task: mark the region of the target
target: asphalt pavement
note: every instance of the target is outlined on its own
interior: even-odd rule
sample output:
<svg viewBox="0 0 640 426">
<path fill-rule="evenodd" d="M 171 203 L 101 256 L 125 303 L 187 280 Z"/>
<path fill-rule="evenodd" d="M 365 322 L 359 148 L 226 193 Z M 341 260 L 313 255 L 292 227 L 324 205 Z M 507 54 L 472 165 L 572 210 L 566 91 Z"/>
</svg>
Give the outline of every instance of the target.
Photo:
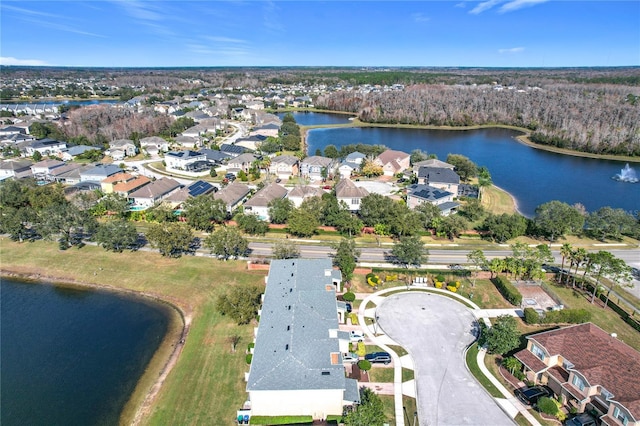
<svg viewBox="0 0 640 426">
<path fill-rule="evenodd" d="M 408 350 L 414 361 L 417 392 L 418 417 L 421 425 L 513 425 L 511 418 L 497 405 L 495 401 L 476 381 L 467 368 L 464 360 L 466 347 L 475 340 L 475 318 L 469 310 L 459 303 L 448 298 L 429 293 L 394 294 L 386 298 L 377 308 L 378 326 L 390 337 Z"/>
</svg>

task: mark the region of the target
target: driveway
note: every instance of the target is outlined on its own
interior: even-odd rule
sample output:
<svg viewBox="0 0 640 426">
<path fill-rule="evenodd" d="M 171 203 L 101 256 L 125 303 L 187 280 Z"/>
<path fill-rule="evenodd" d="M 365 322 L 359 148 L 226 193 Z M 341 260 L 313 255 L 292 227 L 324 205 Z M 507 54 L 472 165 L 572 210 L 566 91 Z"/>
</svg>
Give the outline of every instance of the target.
<svg viewBox="0 0 640 426">
<path fill-rule="evenodd" d="M 409 294 L 398 294 L 387 297 L 377 308 L 378 324 L 386 334 L 405 348 L 413 357 L 417 390 L 418 417 L 421 425 L 514 425 L 513 421 L 499 407 L 494 400 L 475 380 L 464 364 L 464 350 L 475 338 L 475 319 L 467 308 L 451 299 L 433 294 L 416 292 Z"/>
</svg>

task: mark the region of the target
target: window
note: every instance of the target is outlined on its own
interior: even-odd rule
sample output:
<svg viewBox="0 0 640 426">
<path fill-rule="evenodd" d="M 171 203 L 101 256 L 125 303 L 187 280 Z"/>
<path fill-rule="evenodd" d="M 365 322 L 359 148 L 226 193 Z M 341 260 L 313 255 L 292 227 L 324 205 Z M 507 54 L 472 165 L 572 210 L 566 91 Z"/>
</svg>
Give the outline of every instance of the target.
<svg viewBox="0 0 640 426">
<path fill-rule="evenodd" d="M 615 407 L 614 410 L 613 414 L 615 418 L 621 422 L 622 424 L 626 426 L 628 423 L 628 419 L 625 413 L 624 413 L 617 407 Z"/>
<path fill-rule="evenodd" d="M 355 198 L 351 200 L 351 204 L 354 205 L 359 205 L 360 201 L 360 199 Z"/>
<path fill-rule="evenodd" d="M 584 381 L 579 377 L 576 375 L 575 374 L 572 380 L 572 384 L 578 388 L 579 390 L 584 391 L 585 385 Z"/>
<path fill-rule="evenodd" d="M 534 344 L 533 343 L 531 350 L 531 352 L 541 360 L 544 361 L 545 355 L 543 350 Z"/>
</svg>

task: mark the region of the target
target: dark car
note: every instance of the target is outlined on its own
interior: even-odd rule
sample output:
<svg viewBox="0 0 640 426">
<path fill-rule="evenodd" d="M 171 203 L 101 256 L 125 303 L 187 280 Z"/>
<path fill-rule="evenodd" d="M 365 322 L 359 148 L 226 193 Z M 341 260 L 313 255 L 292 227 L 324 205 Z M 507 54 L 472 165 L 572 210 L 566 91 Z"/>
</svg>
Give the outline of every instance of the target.
<svg viewBox="0 0 640 426">
<path fill-rule="evenodd" d="M 548 388 L 544 386 L 534 386 L 529 388 L 523 389 L 523 388 L 515 390 L 515 395 L 524 403 L 532 406 L 536 404 L 539 398 L 544 397 L 549 397 L 553 395 L 553 392 Z"/>
<path fill-rule="evenodd" d="M 587 413 L 581 413 L 572 418 L 565 423 L 566 426 L 597 426 L 597 421 L 591 414 Z"/>
<path fill-rule="evenodd" d="M 347 301 L 346 306 L 346 311 L 347 313 L 351 313 L 352 311 L 352 307 L 351 303 L 348 303 Z"/>
<path fill-rule="evenodd" d="M 226 174 L 225 174 L 224 178 L 230 181 L 234 181 L 236 179 L 236 175 L 235 175 L 232 173 L 228 173 Z"/>
<path fill-rule="evenodd" d="M 365 360 L 367 360 L 372 363 L 380 363 L 389 364 L 391 361 L 391 357 L 389 353 L 385 352 L 373 352 L 375 353 L 366 354 L 365 356 Z"/>
</svg>

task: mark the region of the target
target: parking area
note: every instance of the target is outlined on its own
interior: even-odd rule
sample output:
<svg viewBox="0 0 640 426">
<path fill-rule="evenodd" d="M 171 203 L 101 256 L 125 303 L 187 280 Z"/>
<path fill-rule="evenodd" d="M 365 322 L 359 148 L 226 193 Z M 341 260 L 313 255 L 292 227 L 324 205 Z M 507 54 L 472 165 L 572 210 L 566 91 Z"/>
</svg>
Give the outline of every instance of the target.
<svg viewBox="0 0 640 426">
<path fill-rule="evenodd" d="M 421 425 L 513 425 L 511 418 L 505 414 L 495 401 L 476 381 L 466 367 L 464 357 L 465 348 L 474 341 L 477 328 L 474 318 L 470 311 L 459 303 L 448 298 L 430 293 L 417 293 L 389 295 L 377 308 L 378 324 L 387 335 L 407 349 L 413 358 L 415 369 L 414 374 L 417 390 L 418 417 Z"/>
</svg>

